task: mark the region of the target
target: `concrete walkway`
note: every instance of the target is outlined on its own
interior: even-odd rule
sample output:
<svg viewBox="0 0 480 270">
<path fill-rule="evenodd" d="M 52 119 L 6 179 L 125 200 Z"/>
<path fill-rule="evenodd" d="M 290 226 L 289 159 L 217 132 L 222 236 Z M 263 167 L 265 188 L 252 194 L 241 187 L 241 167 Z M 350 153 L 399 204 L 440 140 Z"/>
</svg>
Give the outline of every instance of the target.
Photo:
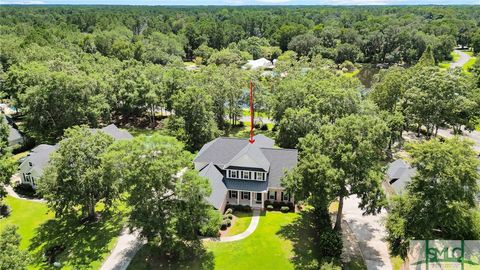
<svg viewBox="0 0 480 270">
<path fill-rule="evenodd" d="M 386 234 L 382 220 L 387 213 L 383 211 L 378 215 L 362 215 L 363 211 L 358 208 L 360 199 L 355 196 L 352 196 L 344 201 L 344 208 L 343 210 L 344 218 L 355 235 L 364 258 L 368 270 L 392 270 L 388 247 L 384 238 Z"/>
<path fill-rule="evenodd" d="M 453 51 L 459 55 L 459 56 L 458 60 L 454 62 L 450 65 L 450 68 L 462 67 L 469 61 L 471 57 L 467 54 L 460 50 L 455 50 Z"/>
<path fill-rule="evenodd" d="M 15 192 L 11 185 L 9 185 L 5 187 L 5 189 L 8 195 L 14 198 L 19 199 L 36 202 L 42 203 L 46 203 L 46 200 L 42 199 L 31 198 L 29 197 L 23 196 Z M 15 180 L 13 179 L 19 176 L 15 175 L 13 177 L 12 175 L 12 180 Z"/>
<path fill-rule="evenodd" d="M 131 232 L 126 228 L 124 228 L 121 233 L 118 239 L 117 243 L 115 247 L 112 251 L 109 256 L 104 262 L 100 269 L 101 270 L 126 270 L 137 252 L 146 242 L 146 241 L 141 240 L 138 231 Z"/>
<path fill-rule="evenodd" d="M 258 225 L 260 217 L 260 211 L 258 210 L 253 210 L 253 214 L 250 225 L 249 226 L 245 231 L 239 234 L 231 236 L 211 238 L 204 238 L 201 240 L 206 241 L 227 242 L 229 242 L 238 241 L 246 238 L 253 233 L 256 229 Z"/>
</svg>

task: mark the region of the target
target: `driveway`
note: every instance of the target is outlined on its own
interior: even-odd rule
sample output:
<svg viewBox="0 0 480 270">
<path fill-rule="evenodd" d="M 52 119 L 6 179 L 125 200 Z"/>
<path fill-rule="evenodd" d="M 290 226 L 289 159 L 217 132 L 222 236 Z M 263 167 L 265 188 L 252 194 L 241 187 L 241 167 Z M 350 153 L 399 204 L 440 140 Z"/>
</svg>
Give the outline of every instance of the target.
<svg viewBox="0 0 480 270">
<path fill-rule="evenodd" d="M 458 54 L 459 56 L 458 60 L 454 62 L 450 65 L 450 68 L 462 67 L 469 61 L 470 57 L 470 56 L 462 51 L 458 50 L 454 50 L 454 52 Z"/>
<path fill-rule="evenodd" d="M 344 211 L 343 209 L 344 218 L 355 235 L 363 255 L 368 270 L 392 270 L 388 247 L 386 242 L 383 240 L 386 235 L 385 229 L 382 223 L 382 219 L 387 213 L 383 211 L 378 215 L 370 215 L 362 216 L 362 210 L 358 208 L 359 200 L 356 196 L 352 196 L 344 201 Z"/>
</svg>

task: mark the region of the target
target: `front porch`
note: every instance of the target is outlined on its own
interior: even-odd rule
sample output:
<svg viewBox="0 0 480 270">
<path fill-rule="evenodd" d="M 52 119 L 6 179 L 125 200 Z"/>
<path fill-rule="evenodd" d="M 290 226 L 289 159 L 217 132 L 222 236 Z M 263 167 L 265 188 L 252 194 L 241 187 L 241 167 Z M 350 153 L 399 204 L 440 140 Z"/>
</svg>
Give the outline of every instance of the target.
<svg viewBox="0 0 480 270">
<path fill-rule="evenodd" d="M 247 205 L 255 209 L 263 209 L 264 203 L 263 203 L 267 198 L 266 193 L 268 192 L 257 192 L 247 191 L 233 190 L 229 190 L 227 194 L 227 205 Z"/>
</svg>

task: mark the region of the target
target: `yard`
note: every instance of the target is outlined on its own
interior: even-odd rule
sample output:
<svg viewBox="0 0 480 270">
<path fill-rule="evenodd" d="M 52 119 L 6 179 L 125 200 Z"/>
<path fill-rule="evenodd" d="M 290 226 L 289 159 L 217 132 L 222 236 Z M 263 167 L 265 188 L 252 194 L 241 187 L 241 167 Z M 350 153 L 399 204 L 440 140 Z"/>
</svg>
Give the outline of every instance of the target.
<svg viewBox="0 0 480 270">
<path fill-rule="evenodd" d="M 227 230 L 224 236 L 230 236 L 242 233 L 243 232 L 247 229 L 250 224 L 252 216 L 252 212 L 240 212 L 236 211 L 233 213 L 234 217 L 234 218 L 232 226 Z"/>
<path fill-rule="evenodd" d="M 102 213 L 102 219 L 96 223 L 87 225 L 81 224 L 77 217 L 73 218 L 69 218 L 55 219 L 53 212 L 49 211 L 46 204 L 13 198 L 8 195 L 4 202 L 12 208 L 12 212 L 10 216 L 0 220 L 0 231 L 6 224 L 13 224 L 19 227 L 18 232 L 22 236 L 21 248 L 29 251 L 32 262 L 28 269 L 49 269 L 50 267 L 43 262 L 43 251 L 45 247 L 61 246 L 65 250 L 58 256 L 58 260 L 65 266 L 61 269 L 99 269 L 103 261 L 115 244 L 120 231 L 122 227 L 122 215 L 109 216 Z"/>
<path fill-rule="evenodd" d="M 290 241 L 286 240 L 279 235 L 280 229 L 284 226 L 291 223 L 298 215 L 294 213 L 268 212 L 260 217 L 260 222 L 254 233 L 245 239 L 240 241 L 224 243 L 212 242 L 205 243 L 207 253 L 201 258 L 202 262 L 197 261 L 191 262 L 187 265 L 170 265 L 164 268 L 171 269 L 196 269 L 200 268 L 229 269 L 294 269 L 293 265 L 290 260 L 292 253 L 292 246 Z M 155 261 L 154 254 L 156 253 L 154 248 L 147 246 L 140 250 L 130 265 L 128 269 L 132 270 L 159 269 L 162 262 Z"/>
</svg>

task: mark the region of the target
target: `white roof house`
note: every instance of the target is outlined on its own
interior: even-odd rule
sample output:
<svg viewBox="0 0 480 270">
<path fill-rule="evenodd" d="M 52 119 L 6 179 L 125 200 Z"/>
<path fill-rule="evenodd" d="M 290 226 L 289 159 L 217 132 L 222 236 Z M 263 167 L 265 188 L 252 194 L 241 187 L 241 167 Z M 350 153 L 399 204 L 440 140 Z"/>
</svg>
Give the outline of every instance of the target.
<svg viewBox="0 0 480 270">
<path fill-rule="evenodd" d="M 241 68 L 246 69 L 256 70 L 263 69 L 272 69 L 274 68 L 274 64 L 272 62 L 265 58 L 259 58 L 261 59 L 254 60 L 250 60 Z"/>
</svg>

